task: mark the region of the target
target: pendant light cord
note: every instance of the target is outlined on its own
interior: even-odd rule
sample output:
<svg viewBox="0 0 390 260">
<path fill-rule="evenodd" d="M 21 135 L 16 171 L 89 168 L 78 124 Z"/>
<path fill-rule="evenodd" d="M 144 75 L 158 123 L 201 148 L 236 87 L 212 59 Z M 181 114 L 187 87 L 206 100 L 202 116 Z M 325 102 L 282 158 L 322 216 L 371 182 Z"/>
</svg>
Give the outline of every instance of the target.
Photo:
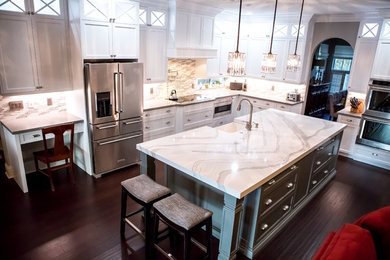
<svg viewBox="0 0 390 260">
<path fill-rule="evenodd" d="M 238 28 L 237 41 L 236 49 L 236 53 L 239 53 L 239 46 L 240 34 L 241 18 L 242 4 L 242 0 L 240 0 L 239 16 Z"/>
<path fill-rule="evenodd" d="M 272 31 L 271 38 L 270 49 L 269 54 L 272 54 L 272 50 L 273 40 L 274 32 L 275 24 L 276 16 L 277 6 L 278 0 L 276 0 L 275 3 L 274 15 L 273 22 Z"/>
<path fill-rule="evenodd" d="M 299 25 L 298 24 L 297 37 L 296 42 L 294 55 L 298 54 L 297 53 L 298 40 L 299 40 L 300 31 L 302 16 L 304 4 L 304 0 L 302 0 L 302 2 L 300 14 Z"/>
</svg>

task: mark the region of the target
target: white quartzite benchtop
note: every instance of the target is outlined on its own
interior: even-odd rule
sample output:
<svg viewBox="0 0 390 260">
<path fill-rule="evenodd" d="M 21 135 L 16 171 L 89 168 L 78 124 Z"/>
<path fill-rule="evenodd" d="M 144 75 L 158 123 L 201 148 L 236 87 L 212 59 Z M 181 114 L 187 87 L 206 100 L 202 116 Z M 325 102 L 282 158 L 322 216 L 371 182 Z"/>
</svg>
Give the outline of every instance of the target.
<svg viewBox="0 0 390 260">
<path fill-rule="evenodd" d="M 31 131 L 53 126 L 65 124 L 70 123 L 76 123 L 84 120 L 72 114 L 65 112 L 59 112 L 57 113 L 51 113 L 39 116 L 32 116 L 24 118 L 14 119 L 4 119 L 0 121 L 12 134 L 16 134 L 24 132 Z"/>
<path fill-rule="evenodd" d="M 272 109 L 268 109 L 253 114 L 253 121 L 260 124 L 258 129 L 254 128 L 249 132 L 245 130 L 233 132 L 245 128 L 242 122 L 246 117 L 237 118 L 236 122 L 218 128 L 204 127 L 149 141 L 137 145 L 138 150 L 167 164 L 221 191 L 229 194 L 237 198 L 242 198 L 310 153 L 329 139 L 342 131 L 347 126 L 343 124 Z"/>
</svg>

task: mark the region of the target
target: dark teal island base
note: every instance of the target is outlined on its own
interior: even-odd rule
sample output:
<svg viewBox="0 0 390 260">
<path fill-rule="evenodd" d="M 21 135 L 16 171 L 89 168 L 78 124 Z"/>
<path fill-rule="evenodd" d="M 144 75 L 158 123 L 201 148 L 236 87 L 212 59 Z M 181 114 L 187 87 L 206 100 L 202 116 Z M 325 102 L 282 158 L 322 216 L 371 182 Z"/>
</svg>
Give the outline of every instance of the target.
<svg viewBox="0 0 390 260">
<path fill-rule="evenodd" d="M 190 176 L 171 166 L 166 165 L 166 185 L 192 202 L 213 212 L 213 235 L 220 240 L 218 259 L 234 259 L 238 250 L 250 259 L 286 225 L 290 219 L 300 211 L 336 174 L 335 169 L 342 133 L 339 133 L 314 150 L 302 159 L 294 163 L 287 169 L 241 199 L 236 198 Z M 155 175 L 154 158 L 141 152 L 142 160 L 141 172 L 146 173 L 154 179 Z"/>
</svg>

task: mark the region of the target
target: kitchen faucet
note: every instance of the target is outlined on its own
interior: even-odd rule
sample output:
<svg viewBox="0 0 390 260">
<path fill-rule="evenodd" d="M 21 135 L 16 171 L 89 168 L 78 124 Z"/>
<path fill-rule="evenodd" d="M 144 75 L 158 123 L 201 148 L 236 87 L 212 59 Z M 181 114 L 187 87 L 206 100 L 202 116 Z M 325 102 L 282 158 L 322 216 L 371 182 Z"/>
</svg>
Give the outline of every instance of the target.
<svg viewBox="0 0 390 260">
<path fill-rule="evenodd" d="M 243 98 L 239 103 L 238 108 L 237 106 L 237 111 L 240 111 L 241 109 L 241 104 L 243 101 L 247 101 L 249 103 L 250 107 L 250 111 L 249 122 L 246 123 L 246 129 L 249 131 L 251 131 L 252 125 L 252 119 L 253 109 L 253 105 L 250 101 L 249 99 L 245 98 Z"/>
</svg>

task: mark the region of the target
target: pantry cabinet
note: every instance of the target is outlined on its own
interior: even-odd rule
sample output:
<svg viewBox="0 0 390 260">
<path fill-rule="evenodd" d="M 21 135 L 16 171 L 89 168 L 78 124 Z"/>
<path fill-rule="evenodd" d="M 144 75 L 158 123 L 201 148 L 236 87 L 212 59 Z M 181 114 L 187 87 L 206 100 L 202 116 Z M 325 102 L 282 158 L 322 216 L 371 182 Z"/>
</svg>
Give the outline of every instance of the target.
<svg viewBox="0 0 390 260">
<path fill-rule="evenodd" d="M 372 71 L 372 78 L 380 79 L 385 80 L 390 80 L 390 65 L 389 61 L 390 53 L 390 39 L 388 40 L 381 40 L 378 42 L 378 46 L 377 48 L 373 66 Z"/>
<path fill-rule="evenodd" d="M 136 59 L 139 57 L 139 3 L 126 0 L 112 0 L 108 1 L 90 0 L 83 0 L 81 3 L 81 27 L 83 51 L 83 57 L 86 59 Z"/>
<path fill-rule="evenodd" d="M 66 8 L 64 8 L 64 1 L 57 0 L 46 3 L 39 3 L 35 1 L 26 1 L 25 5 L 19 1 L 14 4 L 20 8 L 8 10 L 6 5 L 0 6 L 0 54 L 1 58 L 0 63 L 0 74 L 1 94 L 17 94 L 33 92 L 41 92 L 62 91 L 72 89 L 71 76 L 68 57 L 69 58 L 67 18 Z"/>
</svg>

